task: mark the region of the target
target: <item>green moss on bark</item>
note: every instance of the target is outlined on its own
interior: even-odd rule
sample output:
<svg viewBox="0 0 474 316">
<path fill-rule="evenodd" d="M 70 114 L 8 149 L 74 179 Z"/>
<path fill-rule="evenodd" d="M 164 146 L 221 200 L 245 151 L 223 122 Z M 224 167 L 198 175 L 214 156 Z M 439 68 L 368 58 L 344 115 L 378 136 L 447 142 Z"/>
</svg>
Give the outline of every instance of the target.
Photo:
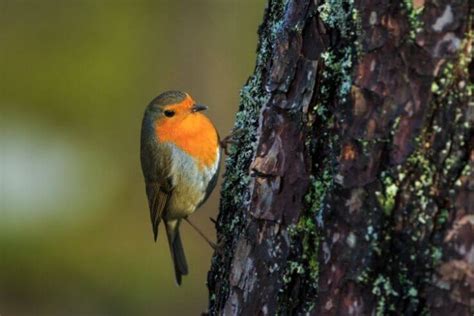
<svg viewBox="0 0 474 316">
<path fill-rule="evenodd" d="M 409 38 L 412 42 L 413 41 L 415 40 L 416 36 L 423 28 L 423 21 L 421 20 L 421 16 L 423 12 L 424 7 L 422 6 L 415 8 L 413 1 L 414 0 L 404 0 L 400 3 L 407 12 L 408 19 L 410 27 L 409 34 Z"/>
<path fill-rule="evenodd" d="M 297 222 L 289 231 L 292 242 L 290 255 L 283 277 L 283 285 L 279 300 L 280 309 L 278 314 L 303 314 L 308 313 L 314 308 L 315 300 L 318 290 L 318 283 L 320 252 L 320 233 L 322 216 L 325 211 L 328 194 L 334 186 L 335 167 L 337 159 L 336 155 L 340 150 L 339 138 L 331 132 L 335 123 L 335 117 L 332 112 L 335 102 L 342 105 L 348 101 L 352 83 L 353 62 L 357 58 L 359 46 L 356 41 L 359 22 L 357 11 L 353 7 L 353 0 L 328 0 L 319 6 L 316 12 L 331 32 L 337 33 L 354 45 L 343 47 L 331 47 L 322 53 L 320 59 L 320 72 L 319 80 L 308 115 L 309 119 L 307 126 L 308 136 L 306 143 L 307 149 L 313 159 L 311 185 L 305 197 L 306 209 Z"/>
<path fill-rule="evenodd" d="M 416 141 L 416 149 L 406 160 L 404 164 L 389 168 L 381 173 L 380 181 L 384 190 L 377 193 L 380 209 L 384 211 L 384 226 L 380 239 L 381 257 L 388 258 L 388 263 L 377 271 L 366 271 L 358 277 L 359 282 L 373 285 L 372 293 L 377 297 L 376 315 L 385 315 L 393 312 L 395 306 L 409 312 L 426 313 L 421 294 L 425 286 L 430 282 L 434 267 L 439 263 L 443 255 L 440 243 L 442 230 L 454 205 L 441 196 L 449 197 L 458 177 L 468 165 L 465 148 L 470 131 L 470 126 L 465 107 L 472 95 L 468 82 L 468 66 L 473 59 L 466 46 L 472 44 L 472 33 L 467 35 L 459 56 L 445 64 L 440 75 L 432 84 L 433 97 L 421 133 Z M 437 143 L 442 143 L 441 151 L 432 147 Z M 399 210 L 397 214 L 391 213 L 395 205 Z M 397 225 L 403 225 L 403 231 L 397 231 Z M 394 125 L 398 125 L 401 119 L 397 118 Z M 375 252 L 380 252 L 378 247 Z"/>
<path fill-rule="evenodd" d="M 266 10 L 264 22 L 259 29 L 259 40 L 255 70 L 253 74 L 242 89 L 240 95 L 240 103 L 233 131 L 236 136 L 229 148 L 229 155 L 225 162 L 225 168 L 224 181 L 221 191 L 220 211 L 216 226 L 218 241 L 222 248 L 212 257 L 211 270 L 208 275 L 209 299 L 209 314 L 220 314 L 229 293 L 229 277 L 230 267 L 235 250 L 235 244 L 239 237 L 243 233 L 247 217 L 247 206 L 249 198 L 249 186 L 250 180 L 249 167 L 256 148 L 258 121 L 262 107 L 267 103 L 269 95 L 264 86 L 263 77 L 271 55 L 272 47 L 285 5 L 285 0 L 272 0 Z"/>
</svg>

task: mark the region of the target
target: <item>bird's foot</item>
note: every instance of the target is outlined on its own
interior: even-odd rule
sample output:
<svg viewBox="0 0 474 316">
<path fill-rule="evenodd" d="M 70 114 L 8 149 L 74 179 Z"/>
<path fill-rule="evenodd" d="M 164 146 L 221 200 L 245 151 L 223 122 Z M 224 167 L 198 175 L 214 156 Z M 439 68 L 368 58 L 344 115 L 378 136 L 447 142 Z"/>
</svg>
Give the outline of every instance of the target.
<svg viewBox="0 0 474 316">
<path fill-rule="evenodd" d="M 215 243 L 211 246 L 215 252 L 216 253 L 219 255 L 223 256 L 225 251 L 225 240 L 223 239 L 216 243 Z"/>
<path fill-rule="evenodd" d="M 244 130 L 243 129 L 239 129 L 237 130 L 233 130 L 231 134 L 227 135 L 227 136 L 220 140 L 220 147 L 224 149 L 224 153 L 227 155 L 229 155 L 230 151 L 229 150 L 229 145 L 233 145 L 237 143 L 236 138 L 237 137 L 243 134 Z"/>
<path fill-rule="evenodd" d="M 186 217 L 187 218 L 184 218 L 197 233 L 211 246 L 214 250 L 218 248 L 218 245 L 217 245 L 208 238 L 199 228 L 195 225 Z"/>
</svg>

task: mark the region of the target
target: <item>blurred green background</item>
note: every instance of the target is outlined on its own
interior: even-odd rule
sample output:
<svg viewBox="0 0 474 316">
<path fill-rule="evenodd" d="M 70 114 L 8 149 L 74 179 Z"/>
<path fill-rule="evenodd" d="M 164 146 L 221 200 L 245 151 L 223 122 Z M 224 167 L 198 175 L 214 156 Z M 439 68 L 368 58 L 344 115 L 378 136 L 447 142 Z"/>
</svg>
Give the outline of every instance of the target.
<svg viewBox="0 0 474 316">
<path fill-rule="evenodd" d="M 221 135 L 226 135 L 232 126 L 237 107 L 239 90 L 253 69 L 257 37 L 256 31 L 263 14 L 264 0 L 165 1 L 37 0 L 0 0 L 0 312 L 1 316 L 18 315 L 197 315 L 207 307 L 206 275 L 210 265 L 211 249 L 185 222 L 182 227 L 185 247 L 190 267 L 190 274 L 179 289 L 175 284 L 169 251 L 162 229 L 157 244 L 153 242 L 139 160 L 139 133 L 143 110 L 151 99 L 164 90 L 179 89 L 187 91 L 199 102 L 209 105 L 208 115 L 213 119 Z M 213 240 L 216 234 L 208 217 L 216 217 L 219 193 L 217 189 L 209 200 L 192 218 Z"/>
</svg>

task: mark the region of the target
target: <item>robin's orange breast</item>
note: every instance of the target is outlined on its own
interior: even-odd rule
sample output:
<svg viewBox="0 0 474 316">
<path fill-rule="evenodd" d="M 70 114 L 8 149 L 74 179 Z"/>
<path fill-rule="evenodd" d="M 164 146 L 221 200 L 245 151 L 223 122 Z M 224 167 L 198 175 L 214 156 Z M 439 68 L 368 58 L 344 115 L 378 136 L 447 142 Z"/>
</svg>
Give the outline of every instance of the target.
<svg viewBox="0 0 474 316">
<path fill-rule="evenodd" d="M 155 128 L 157 139 L 161 142 L 168 142 L 172 143 L 185 152 L 197 160 L 200 169 L 212 167 L 217 159 L 216 151 L 219 145 L 217 132 L 211 121 L 204 115 L 200 113 L 193 113 L 188 115 L 183 119 L 178 121 L 166 120 L 157 123 Z"/>
</svg>

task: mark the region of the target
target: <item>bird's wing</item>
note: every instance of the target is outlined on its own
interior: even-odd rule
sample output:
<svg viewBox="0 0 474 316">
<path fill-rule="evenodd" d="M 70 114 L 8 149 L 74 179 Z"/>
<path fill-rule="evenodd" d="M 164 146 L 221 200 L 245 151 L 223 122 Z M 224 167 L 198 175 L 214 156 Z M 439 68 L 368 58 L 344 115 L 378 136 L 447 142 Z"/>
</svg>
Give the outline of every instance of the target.
<svg viewBox="0 0 474 316">
<path fill-rule="evenodd" d="M 205 203 L 215 187 L 217 183 L 219 172 L 220 174 L 220 168 L 221 152 L 220 139 L 219 135 L 216 130 L 218 141 L 218 149 L 217 153 L 218 155 L 217 160 L 215 163 L 215 169 L 214 173 L 207 186 L 204 198 L 202 200 L 199 205 L 200 206 Z"/>
<path fill-rule="evenodd" d="M 161 221 L 161 217 L 166 206 L 169 197 L 172 192 L 166 192 L 160 182 L 156 181 L 150 181 L 146 183 L 146 191 L 148 199 L 150 214 L 150 218 L 152 223 L 152 227 L 155 241 L 157 240 L 158 232 L 158 227 Z"/>
<path fill-rule="evenodd" d="M 217 165 L 216 170 L 207 187 L 205 197 L 201 203 L 202 204 L 205 202 L 212 192 L 216 185 L 217 184 L 218 176 L 220 172 L 220 162 L 221 156 L 219 151 L 219 156 L 216 163 Z"/>
<path fill-rule="evenodd" d="M 168 146 L 158 146 L 147 143 L 142 144 L 141 161 L 146 184 L 146 190 L 155 242 L 158 234 L 158 227 L 161 221 L 162 215 L 166 208 L 167 203 L 172 193 L 172 183 L 170 175 L 171 161 L 171 152 Z"/>
</svg>

